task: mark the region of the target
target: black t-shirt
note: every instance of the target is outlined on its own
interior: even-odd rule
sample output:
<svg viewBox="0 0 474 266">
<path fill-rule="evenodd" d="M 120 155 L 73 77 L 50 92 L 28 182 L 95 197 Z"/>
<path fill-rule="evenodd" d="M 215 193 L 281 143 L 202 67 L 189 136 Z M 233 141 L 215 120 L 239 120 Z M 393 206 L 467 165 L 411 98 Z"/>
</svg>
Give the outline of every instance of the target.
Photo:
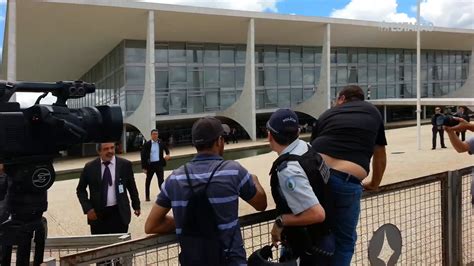
<svg viewBox="0 0 474 266">
<path fill-rule="evenodd" d="M 312 142 L 312 146 L 317 152 L 322 153 L 335 158 L 349 161 L 361 166 L 368 172 L 375 145 L 387 146 L 383 121 L 380 112 L 370 103 L 363 101 L 355 101 L 346 103 L 332 108 L 323 113 L 319 118 L 315 140 Z"/>
</svg>

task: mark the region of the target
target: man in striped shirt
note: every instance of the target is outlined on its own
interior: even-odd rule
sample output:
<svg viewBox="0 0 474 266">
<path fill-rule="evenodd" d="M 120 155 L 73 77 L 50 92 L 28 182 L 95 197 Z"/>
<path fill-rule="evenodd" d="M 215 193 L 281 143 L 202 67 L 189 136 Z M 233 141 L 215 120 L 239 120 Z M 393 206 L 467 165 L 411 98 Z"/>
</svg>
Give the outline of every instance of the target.
<svg viewBox="0 0 474 266">
<path fill-rule="evenodd" d="M 267 205 L 266 195 L 256 176 L 251 174 L 236 161 L 226 161 L 222 158 L 225 142 L 223 135 L 224 131 L 220 121 L 212 117 L 205 117 L 198 120 L 192 127 L 192 140 L 198 154 L 186 166 L 195 192 L 202 190 L 208 181 L 212 171 L 221 164 L 215 172 L 207 190 L 207 194 L 215 212 L 220 233 L 220 240 L 224 243 L 232 243 L 231 252 L 231 261 L 229 265 L 246 265 L 246 256 L 238 220 L 238 214 L 239 196 L 260 212 L 265 210 Z M 167 178 L 147 219 L 145 226 L 145 232 L 149 234 L 154 233 L 166 233 L 175 230 L 178 236 L 181 232 L 187 204 L 192 192 L 189 186 L 183 166 L 177 169 Z M 173 217 L 167 214 L 172 207 Z"/>
</svg>

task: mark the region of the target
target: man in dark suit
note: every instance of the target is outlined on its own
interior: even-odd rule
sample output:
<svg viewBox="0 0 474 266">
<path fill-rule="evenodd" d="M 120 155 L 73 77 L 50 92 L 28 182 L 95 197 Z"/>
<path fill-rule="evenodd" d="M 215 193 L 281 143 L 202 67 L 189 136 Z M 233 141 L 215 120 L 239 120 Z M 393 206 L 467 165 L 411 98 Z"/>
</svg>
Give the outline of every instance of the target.
<svg viewBox="0 0 474 266">
<path fill-rule="evenodd" d="M 150 201 L 150 184 L 154 174 L 156 173 L 158 181 L 158 183 L 160 190 L 164 180 L 164 167 L 166 166 L 166 162 L 170 159 L 170 154 L 169 150 L 163 142 L 158 139 L 158 130 L 154 129 L 151 132 L 151 139 L 145 143 L 141 152 L 141 163 L 143 171 L 146 175 L 145 191 L 146 201 Z M 165 152 L 166 156 L 163 156 Z"/>
<path fill-rule="evenodd" d="M 97 145 L 97 149 L 99 154 L 99 158 L 92 160 L 86 164 L 80 177 L 76 192 L 84 213 L 87 214 L 87 219 L 91 229 L 91 234 L 127 233 L 131 217 L 130 202 L 126 190 L 128 190 L 132 203 L 132 207 L 136 216 L 140 216 L 140 203 L 139 196 L 135 181 L 131 162 L 125 159 L 121 158 L 115 156 L 115 143 L 102 143 Z M 86 188 L 89 187 L 89 197 Z"/>
</svg>

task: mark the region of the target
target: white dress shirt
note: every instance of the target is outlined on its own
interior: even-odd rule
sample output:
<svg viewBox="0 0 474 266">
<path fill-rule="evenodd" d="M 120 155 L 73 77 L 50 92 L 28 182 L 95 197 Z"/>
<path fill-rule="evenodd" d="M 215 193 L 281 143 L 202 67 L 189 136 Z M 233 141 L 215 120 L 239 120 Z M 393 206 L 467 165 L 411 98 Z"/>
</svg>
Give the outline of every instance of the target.
<svg viewBox="0 0 474 266">
<path fill-rule="evenodd" d="M 116 156 L 113 156 L 108 167 L 110 171 L 112 179 L 112 185 L 108 187 L 107 199 L 107 203 L 106 205 L 107 207 L 111 206 L 115 206 L 117 203 L 116 197 L 115 180 Z M 104 174 L 105 168 L 106 166 L 102 163 L 104 162 L 101 158 L 101 178 L 102 180 Z"/>
</svg>

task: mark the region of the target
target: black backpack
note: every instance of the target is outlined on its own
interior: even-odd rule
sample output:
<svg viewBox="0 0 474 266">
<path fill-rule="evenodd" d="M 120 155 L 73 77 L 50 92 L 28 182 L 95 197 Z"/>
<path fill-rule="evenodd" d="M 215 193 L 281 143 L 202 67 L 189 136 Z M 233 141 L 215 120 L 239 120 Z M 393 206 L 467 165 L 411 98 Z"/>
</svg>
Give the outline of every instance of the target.
<svg viewBox="0 0 474 266">
<path fill-rule="evenodd" d="M 188 183 L 192 192 L 192 195 L 188 202 L 185 212 L 183 224 L 181 233 L 178 237 L 181 249 L 179 256 L 179 261 L 182 266 L 201 266 L 205 265 L 212 266 L 217 266 L 226 265 L 229 259 L 230 247 L 232 247 L 234 237 L 236 229 L 227 249 L 220 239 L 218 225 L 216 215 L 213 207 L 208 198 L 206 192 L 213 177 L 218 168 L 225 162 L 222 160 L 212 172 L 204 189 L 197 194 L 192 185 L 186 165 L 184 167 Z"/>
</svg>

